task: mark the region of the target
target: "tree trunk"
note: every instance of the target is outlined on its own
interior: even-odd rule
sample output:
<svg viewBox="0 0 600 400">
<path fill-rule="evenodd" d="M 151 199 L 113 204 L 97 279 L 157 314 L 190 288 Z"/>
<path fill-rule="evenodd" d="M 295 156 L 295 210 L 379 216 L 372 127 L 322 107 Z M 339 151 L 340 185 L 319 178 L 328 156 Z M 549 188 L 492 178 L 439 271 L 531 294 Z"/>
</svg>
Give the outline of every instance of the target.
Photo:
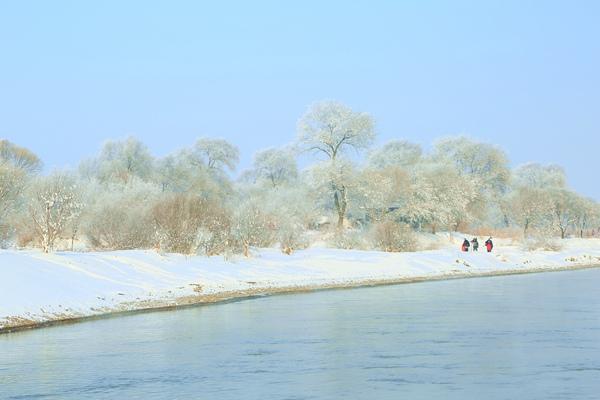
<svg viewBox="0 0 600 400">
<path fill-rule="evenodd" d="M 346 190 L 344 186 L 342 188 L 334 192 L 334 202 L 338 215 L 338 228 L 343 228 L 346 210 L 347 205 Z"/>
</svg>

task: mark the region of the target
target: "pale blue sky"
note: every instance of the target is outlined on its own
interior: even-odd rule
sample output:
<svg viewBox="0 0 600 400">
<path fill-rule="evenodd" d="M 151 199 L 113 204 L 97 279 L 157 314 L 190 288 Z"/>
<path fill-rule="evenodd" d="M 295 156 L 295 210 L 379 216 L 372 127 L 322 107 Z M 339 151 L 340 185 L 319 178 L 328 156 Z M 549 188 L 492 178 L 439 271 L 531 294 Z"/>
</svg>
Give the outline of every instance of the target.
<svg viewBox="0 0 600 400">
<path fill-rule="evenodd" d="M 256 150 L 293 141 L 297 119 L 313 100 L 337 99 L 358 110 L 370 112 L 376 119 L 380 143 L 392 138 L 403 138 L 427 145 L 438 136 L 462 133 L 503 146 L 515 165 L 528 161 L 555 162 L 564 166 L 574 189 L 600 200 L 597 172 L 600 168 L 600 1 L 520 1 L 310 1 L 292 2 L 108 1 L 0 1 L 0 135 L 32 149 L 42 157 L 48 168 L 77 165 L 79 160 L 96 153 L 105 139 L 136 135 L 158 156 L 193 143 L 197 136 L 223 137 L 241 147 L 243 167 L 247 166 Z"/>
</svg>

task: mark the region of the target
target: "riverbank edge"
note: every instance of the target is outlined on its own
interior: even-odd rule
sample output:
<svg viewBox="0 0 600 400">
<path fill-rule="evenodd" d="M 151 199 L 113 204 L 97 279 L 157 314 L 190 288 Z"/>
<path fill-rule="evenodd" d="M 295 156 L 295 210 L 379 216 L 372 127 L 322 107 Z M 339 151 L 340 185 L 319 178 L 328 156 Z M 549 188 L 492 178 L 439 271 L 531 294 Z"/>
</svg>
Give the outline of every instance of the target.
<svg viewBox="0 0 600 400">
<path fill-rule="evenodd" d="M 117 308 L 89 316 L 71 316 L 38 322 L 19 318 L 13 325 L 6 325 L 0 328 L 0 334 L 9 334 L 43 328 L 130 315 L 153 312 L 169 311 L 205 305 L 213 305 L 268 296 L 311 292 L 327 290 L 334 290 L 425 282 L 434 281 L 516 275 L 567 271 L 600 268 L 600 264 L 582 264 L 568 266 L 499 270 L 494 271 L 466 272 L 425 276 L 359 280 L 351 282 L 333 282 L 314 285 L 309 285 L 260 287 L 251 289 L 234 291 L 227 291 L 211 294 L 202 294 L 180 297 L 168 300 L 148 300 L 124 303 Z"/>
</svg>

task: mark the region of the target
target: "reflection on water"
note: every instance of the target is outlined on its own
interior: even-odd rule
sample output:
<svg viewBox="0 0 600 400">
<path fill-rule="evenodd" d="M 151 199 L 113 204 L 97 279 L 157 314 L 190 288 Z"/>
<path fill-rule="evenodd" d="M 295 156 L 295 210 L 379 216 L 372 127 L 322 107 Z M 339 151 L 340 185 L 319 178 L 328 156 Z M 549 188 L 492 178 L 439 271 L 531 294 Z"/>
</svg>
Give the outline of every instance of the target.
<svg viewBox="0 0 600 400">
<path fill-rule="evenodd" d="M 600 393 L 600 269 L 592 270 L 436 282 L 277 296 L 176 311 L 128 316 L 0 336 L 0 399 L 303 399 L 599 399 Z"/>
</svg>

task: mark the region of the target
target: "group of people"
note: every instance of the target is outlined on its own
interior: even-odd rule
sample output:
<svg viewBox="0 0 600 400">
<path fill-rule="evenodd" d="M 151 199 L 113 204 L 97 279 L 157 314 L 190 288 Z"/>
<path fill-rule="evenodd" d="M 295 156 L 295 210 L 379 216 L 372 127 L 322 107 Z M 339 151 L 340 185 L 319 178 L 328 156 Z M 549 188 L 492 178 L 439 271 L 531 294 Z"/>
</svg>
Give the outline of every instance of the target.
<svg viewBox="0 0 600 400">
<path fill-rule="evenodd" d="M 479 243 L 477 238 L 475 237 L 470 242 L 465 238 L 462 245 L 461 250 L 465 252 L 468 252 L 471 245 L 474 252 L 477 252 L 479 247 Z M 489 237 L 485 242 L 485 246 L 487 250 L 487 252 L 491 252 L 493 248 L 493 244 L 492 237 Z"/>
</svg>

